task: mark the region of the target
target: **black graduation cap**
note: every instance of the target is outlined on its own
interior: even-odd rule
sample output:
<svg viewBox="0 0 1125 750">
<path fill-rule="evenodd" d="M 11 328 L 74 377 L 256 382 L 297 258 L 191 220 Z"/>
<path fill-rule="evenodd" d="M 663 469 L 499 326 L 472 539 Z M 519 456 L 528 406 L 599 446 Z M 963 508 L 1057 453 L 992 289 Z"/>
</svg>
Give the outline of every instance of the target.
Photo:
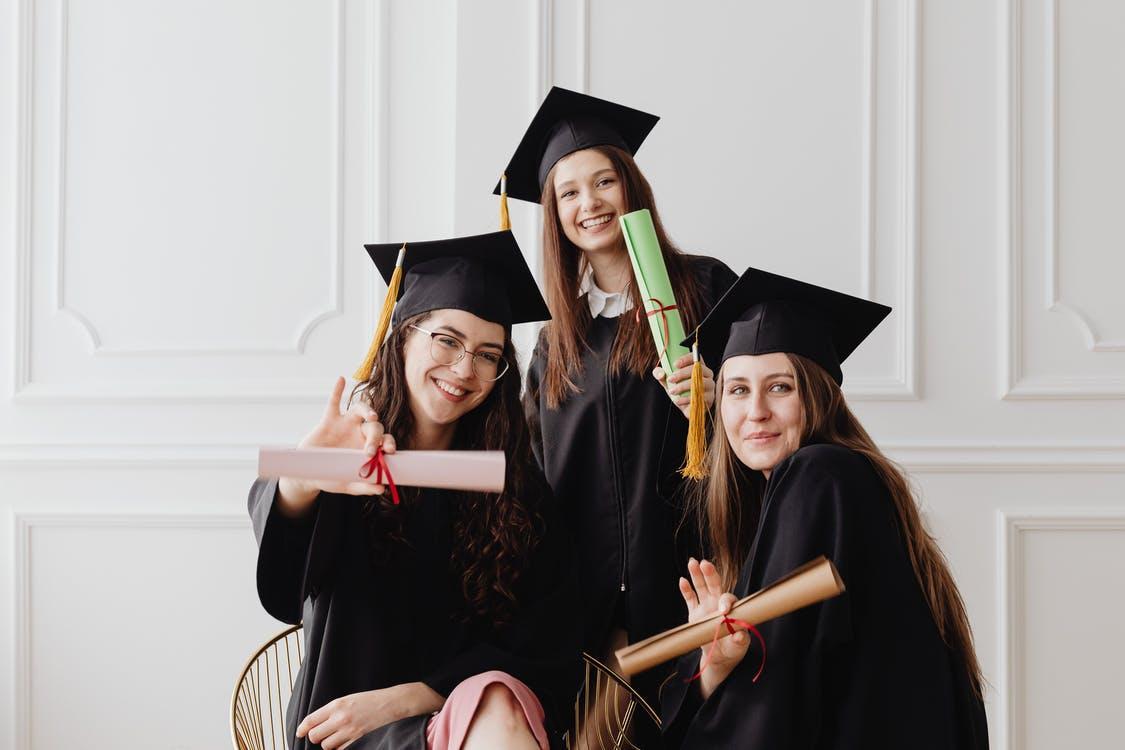
<svg viewBox="0 0 1125 750">
<path fill-rule="evenodd" d="M 706 316 L 693 335 L 682 343 L 690 347 L 698 334 L 699 353 L 708 364 L 717 370 L 729 357 L 780 352 L 799 354 L 818 363 L 841 385 L 842 378 L 841 364 L 891 312 L 891 307 L 754 268 L 748 268 Z"/>
<path fill-rule="evenodd" d="M 524 135 L 505 171 L 507 194 L 516 199 L 539 203 L 546 176 L 555 163 L 572 152 L 599 145 L 613 145 L 635 154 L 660 117 L 608 101 L 554 86 L 544 100 Z M 504 192 L 499 182 L 493 192 L 498 196 Z"/>
<path fill-rule="evenodd" d="M 389 327 L 420 313 L 447 308 L 463 310 L 508 329 L 514 324 L 550 319 L 550 314 L 532 273 L 511 231 L 506 230 L 486 234 L 414 243 L 369 244 L 364 246 L 389 287 L 376 333 L 364 363 L 356 372 L 355 380 L 369 379 L 372 364 Z"/>
</svg>

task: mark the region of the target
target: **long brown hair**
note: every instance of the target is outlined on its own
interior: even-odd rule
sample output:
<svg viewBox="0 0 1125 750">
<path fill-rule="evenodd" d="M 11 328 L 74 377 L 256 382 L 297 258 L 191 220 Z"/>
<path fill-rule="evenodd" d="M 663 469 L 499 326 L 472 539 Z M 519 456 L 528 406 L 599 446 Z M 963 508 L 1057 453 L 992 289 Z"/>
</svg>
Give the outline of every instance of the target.
<svg viewBox="0 0 1125 750">
<path fill-rule="evenodd" d="M 527 499 L 541 496 L 544 489 L 537 474 L 526 469 L 534 464 L 526 423 L 520 401 L 521 373 L 510 336 L 506 336 L 504 355 L 511 367 L 480 405 L 458 419 L 452 448 L 467 450 L 504 450 L 506 455 L 505 489 L 500 493 L 459 492 L 455 508 L 450 570 L 460 582 L 468 611 L 459 614 L 461 618 L 500 624 L 510 621 L 517 608 L 517 587 L 543 529 L 542 515 L 527 504 Z M 399 448 L 408 448 L 415 424 L 406 383 L 403 353 L 406 337 L 415 332 L 409 327 L 424 322 L 431 313 L 423 313 L 406 320 L 395 327 L 379 351 L 369 380 L 356 386 L 351 397 L 362 399 L 375 410 L 389 433 L 395 435 Z M 410 498 L 397 507 L 384 497 L 375 496 L 366 501 L 365 513 L 368 518 L 373 556 L 386 558 L 387 548 L 401 542 L 402 513 Z"/>
<path fill-rule="evenodd" d="M 546 296 L 552 319 L 543 330 L 548 345 L 547 362 L 543 383 L 549 407 L 556 408 L 571 394 L 580 391 L 575 379 L 581 374 L 581 351 L 591 319 L 588 307 L 578 299 L 581 275 L 585 268 L 582 251 L 569 241 L 561 229 L 554 187 L 554 166 L 545 180 L 541 201 L 544 210 L 543 229 L 543 253 Z M 627 212 L 646 209 L 650 211 L 672 285 L 677 291 L 677 299 L 686 330 L 690 330 L 701 319 L 702 305 L 700 283 L 690 269 L 688 257 L 669 239 L 657 211 L 651 187 L 628 152 L 614 146 L 593 146 L 594 150 L 608 157 L 622 184 Z M 645 320 L 633 315 L 622 315 L 609 360 L 610 371 L 616 375 L 628 370 L 644 376 L 657 362 L 657 352 Z M 643 311 L 644 307 L 637 286 L 631 283 L 628 290 L 635 310 Z"/>
<path fill-rule="evenodd" d="M 881 452 L 847 405 L 839 386 L 820 365 L 800 355 L 787 354 L 795 373 L 796 391 L 804 412 L 801 445 L 823 443 L 843 446 L 865 457 L 889 491 L 901 536 L 917 582 L 944 643 L 961 657 L 976 692 L 981 695 L 983 681 L 964 602 L 936 539 L 926 530 L 909 483 L 903 471 Z M 720 370 L 713 409 L 717 426 L 707 449 L 708 476 L 699 484 L 692 503 L 697 522 L 727 590 L 731 590 L 749 553 L 758 525 L 766 482 L 763 473 L 749 469 L 737 459 L 721 426 L 722 374 Z"/>
</svg>

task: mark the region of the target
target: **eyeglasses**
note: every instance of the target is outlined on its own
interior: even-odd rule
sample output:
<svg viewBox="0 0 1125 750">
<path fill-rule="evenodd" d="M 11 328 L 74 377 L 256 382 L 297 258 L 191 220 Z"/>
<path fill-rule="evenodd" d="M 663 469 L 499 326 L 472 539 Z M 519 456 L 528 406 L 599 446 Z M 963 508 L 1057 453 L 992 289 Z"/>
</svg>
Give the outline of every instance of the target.
<svg viewBox="0 0 1125 750">
<path fill-rule="evenodd" d="M 415 325 L 409 327 L 429 335 L 431 339 L 430 350 L 431 358 L 440 365 L 451 366 L 461 361 L 467 353 L 472 355 L 472 368 L 477 377 L 484 381 L 496 381 L 506 373 L 510 365 L 500 354 L 489 352 L 469 352 L 461 341 L 449 334 L 427 330 Z"/>
</svg>

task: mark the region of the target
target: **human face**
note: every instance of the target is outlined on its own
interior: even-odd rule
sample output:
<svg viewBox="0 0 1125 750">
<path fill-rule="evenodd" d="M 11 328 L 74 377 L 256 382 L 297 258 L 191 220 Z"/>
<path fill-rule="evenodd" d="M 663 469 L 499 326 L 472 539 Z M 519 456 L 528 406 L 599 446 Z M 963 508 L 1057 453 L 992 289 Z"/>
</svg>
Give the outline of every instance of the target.
<svg viewBox="0 0 1125 750">
<path fill-rule="evenodd" d="M 721 367 L 721 418 L 727 439 L 739 460 L 750 469 L 760 471 L 768 478 L 773 468 L 799 448 L 804 422 L 804 411 L 797 394 L 794 370 L 788 357 L 782 352 L 759 355 L 742 355 L 727 359 Z"/>
<path fill-rule="evenodd" d="M 610 252 L 622 249 L 623 236 L 617 218 L 627 212 L 624 190 L 620 178 L 608 156 L 594 149 L 584 149 L 568 155 L 555 164 L 553 173 L 556 207 L 564 234 L 575 246 L 585 252 Z"/>
<path fill-rule="evenodd" d="M 421 427 L 444 426 L 452 425 L 461 417 L 481 404 L 499 381 L 482 381 L 474 371 L 471 355 L 466 355 L 452 365 L 437 364 L 431 355 L 431 336 L 427 333 L 412 329 L 404 344 L 404 367 L 411 408 L 415 421 Z M 468 351 L 504 355 L 505 331 L 501 325 L 487 321 L 465 311 L 453 309 L 443 309 L 432 312 L 422 325 L 427 330 L 445 334 L 459 340 Z"/>
</svg>

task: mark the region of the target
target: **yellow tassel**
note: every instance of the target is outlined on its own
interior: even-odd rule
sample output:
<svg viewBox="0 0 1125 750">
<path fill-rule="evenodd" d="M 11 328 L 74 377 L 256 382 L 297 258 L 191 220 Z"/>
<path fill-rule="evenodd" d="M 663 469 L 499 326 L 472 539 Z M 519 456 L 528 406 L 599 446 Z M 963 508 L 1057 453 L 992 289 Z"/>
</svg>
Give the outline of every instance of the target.
<svg viewBox="0 0 1125 750">
<path fill-rule="evenodd" d="M 506 174 L 503 174 L 501 180 L 500 207 L 500 230 L 510 230 L 511 226 L 509 214 L 506 187 Z"/>
<path fill-rule="evenodd" d="M 393 311 L 401 284 L 403 264 L 406 245 L 404 244 L 400 250 L 396 261 L 396 265 L 389 284 L 374 336 L 368 351 L 363 362 L 353 375 L 354 380 L 358 382 L 366 382 L 371 375 L 375 359 L 388 330 Z"/>
<path fill-rule="evenodd" d="M 698 341 L 692 347 L 693 362 L 691 380 L 689 420 L 685 465 L 681 471 L 681 477 L 697 480 L 703 479 L 705 475 L 706 425 L 707 414 L 703 389 L 703 365 L 698 353 Z"/>
</svg>

